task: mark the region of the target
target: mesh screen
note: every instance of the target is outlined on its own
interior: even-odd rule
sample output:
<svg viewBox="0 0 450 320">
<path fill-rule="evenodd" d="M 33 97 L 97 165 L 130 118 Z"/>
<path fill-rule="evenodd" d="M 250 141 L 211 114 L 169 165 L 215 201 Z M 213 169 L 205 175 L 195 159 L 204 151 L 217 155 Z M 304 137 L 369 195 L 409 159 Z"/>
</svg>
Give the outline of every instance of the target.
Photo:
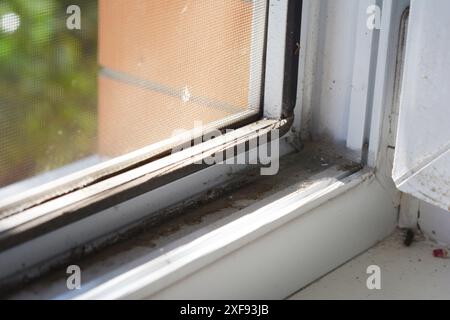
<svg viewBox="0 0 450 320">
<path fill-rule="evenodd" d="M 0 187 L 38 175 L 40 184 L 45 177 L 50 179 L 107 159 L 122 155 L 170 137 L 181 129 L 191 129 L 200 124 L 221 123 L 230 117 L 258 110 L 260 105 L 266 14 L 266 1 L 225 0 L 1 0 L 0 8 Z"/>
</svg>

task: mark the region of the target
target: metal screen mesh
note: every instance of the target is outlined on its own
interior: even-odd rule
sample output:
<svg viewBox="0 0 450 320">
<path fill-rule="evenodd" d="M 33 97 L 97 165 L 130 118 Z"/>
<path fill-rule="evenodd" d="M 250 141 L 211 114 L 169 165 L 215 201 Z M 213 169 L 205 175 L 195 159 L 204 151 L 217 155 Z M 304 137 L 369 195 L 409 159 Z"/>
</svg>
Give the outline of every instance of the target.
<svg viewBox="0 0 450 320">
<path fill-rule="evenodd" d="M 247 116 L 260 108 L 266 17 L 266 1 L 223 0 L 2 0 L 0 7 L 0 187 L 47 172 L 49 178 L 71 172 L 92 163 L 122 155 L 170 137 L 181 129 L 191 129 L 201 124 L 222 123 L 232 116 Z M 80 29 L 72 28 L 78 16 L 76 11 L 67 10 L 72 5 L 79 7 Z"/>
</svg>

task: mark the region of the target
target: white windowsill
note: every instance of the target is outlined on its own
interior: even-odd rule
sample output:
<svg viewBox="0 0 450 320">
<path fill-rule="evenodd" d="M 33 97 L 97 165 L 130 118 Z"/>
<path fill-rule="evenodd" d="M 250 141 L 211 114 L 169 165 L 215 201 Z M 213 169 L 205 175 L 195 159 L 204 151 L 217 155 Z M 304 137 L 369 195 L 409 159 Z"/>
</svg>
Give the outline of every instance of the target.
<svg viewBox="0 0 450 320">
<path fill-rule="evenodd" d="M 349 176 L 344 169 L 335 166 L 311 177 L 306 184 L 303 177 L 293 177 L 276 192 L 262 197 L 245 208 L 230 215 L 225 213 L 216 221 L 205 219 L 201 227 L 191 232 L 185 230 L 183 236 L 176 238 L 145 252 L 144 246 L 135 246 L 135 256 L 128 251 L 111 253 L 107 259 L 103 254 L 100 262 L 92 264 L 85 270 L 86 274 L 83 290 L 69 293 L 64 289 L 66 276 L 62 270 L 60 280 L 39 283 L 19 293 L 14 297 L 33 298 L 32 291 L 39 292 L 34 297 L 72 298 L 81 299 L 175 298 L 196 299 L 206 298 L 261 299 L 283 299 L 368 248 L 391 233 L 395 226 L 396 210 L 389 192 L 380 184 L 371 170 L 364 170 Z M 245 197 L 236 201 L 245 202 Z"/>
</svg>

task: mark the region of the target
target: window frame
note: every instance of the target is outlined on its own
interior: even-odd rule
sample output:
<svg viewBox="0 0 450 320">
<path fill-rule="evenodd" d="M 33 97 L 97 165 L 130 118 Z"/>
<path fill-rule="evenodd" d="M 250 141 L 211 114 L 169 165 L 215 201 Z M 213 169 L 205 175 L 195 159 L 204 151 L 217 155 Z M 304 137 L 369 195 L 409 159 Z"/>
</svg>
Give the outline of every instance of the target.
<svg viewBox="0 0 450 320">
<path fill-rule="evenodd" d="M 244 145 L 246 153 L 249 149 L 249 140 L 269 134 L 273 130 L 279 130 L 283 135 L 289 132 L 293 122 L 293 110 L 296 103 L 296 94 L 299 53 L 295 49 L 300 40 L 300 31 L 302 11 L 302 1 L 292 0 L 281 1 L 267 0 L 267 38 L 265 42 L 264 77 L 261 99 L 261 111 L 248 110 L 241 114 L 232 117 L 229 122 L 218 127 L 237 129 L 234 133 L 222 135 L 224 139 L 233 134 L 236 138 L 236 143 L 222 147 L 218 138 L 176 154 L 170 154 L 170 150 L 191 141 L 191 137 L 175 137 L 147 147 L 115 159 L 105 164 L 100 164 L 7 199 L 0 202 L 0 217 L 2 224 L 0 231 L 0 252 L 24 245 L 30 241 L 98 213 L 163 187 L 168 184 L 174 183 L 208 168 L 208 165 L 196 165 L 191 163 L 193 158 L 201 159 L 210 155 L 206 150 L 218 152 Z M 143 177 L 154 176 L 150 179 L 133 183 L 132 173 L 141 171 Z M 197 134 L 202 136 L 217 128 L 217 123 L 213 123 Z M 151 168 L 157 161 L 160 165 L 157 171 L 148 171 L 144 168 Z M 125 218 L 126 222 L 117 222 L 116 229 L 131 223 Z M 175 165 L 176 169 L 167 174 L 167 165 Z M 165 206 L 172 205 L 166 202 Z M 207 174 L 204 179 L 209 179 Z"/>
</svg>

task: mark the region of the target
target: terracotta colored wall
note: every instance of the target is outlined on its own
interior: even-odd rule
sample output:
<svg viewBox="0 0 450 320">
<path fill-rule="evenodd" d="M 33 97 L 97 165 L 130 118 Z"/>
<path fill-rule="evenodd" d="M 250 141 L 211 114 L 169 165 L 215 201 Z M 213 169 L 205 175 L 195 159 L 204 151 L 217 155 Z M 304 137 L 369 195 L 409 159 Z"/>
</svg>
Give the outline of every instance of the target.
<svg viewBox="0 0 450 320">
<path fill-rule="evenodd" d="M 246 109 L 248 99 L 252 25 L 252 5 L 250 1 L 231 0 L 100 0 L 99 63 L 108 71 L 120 72 L 119 77 L 111 77 L 110 73 L 99 75 L 99 152 L 104 155 L 114 156 L 131 151 L 168 137 L 176 129 L 193 127 L 194 121 L 200 120 L 206 123 Z M 179 96 L 183 91 L 187 93 L 184 100 Z M 154 90 L 160 85 L 164 90 Z"/>
</svg>

